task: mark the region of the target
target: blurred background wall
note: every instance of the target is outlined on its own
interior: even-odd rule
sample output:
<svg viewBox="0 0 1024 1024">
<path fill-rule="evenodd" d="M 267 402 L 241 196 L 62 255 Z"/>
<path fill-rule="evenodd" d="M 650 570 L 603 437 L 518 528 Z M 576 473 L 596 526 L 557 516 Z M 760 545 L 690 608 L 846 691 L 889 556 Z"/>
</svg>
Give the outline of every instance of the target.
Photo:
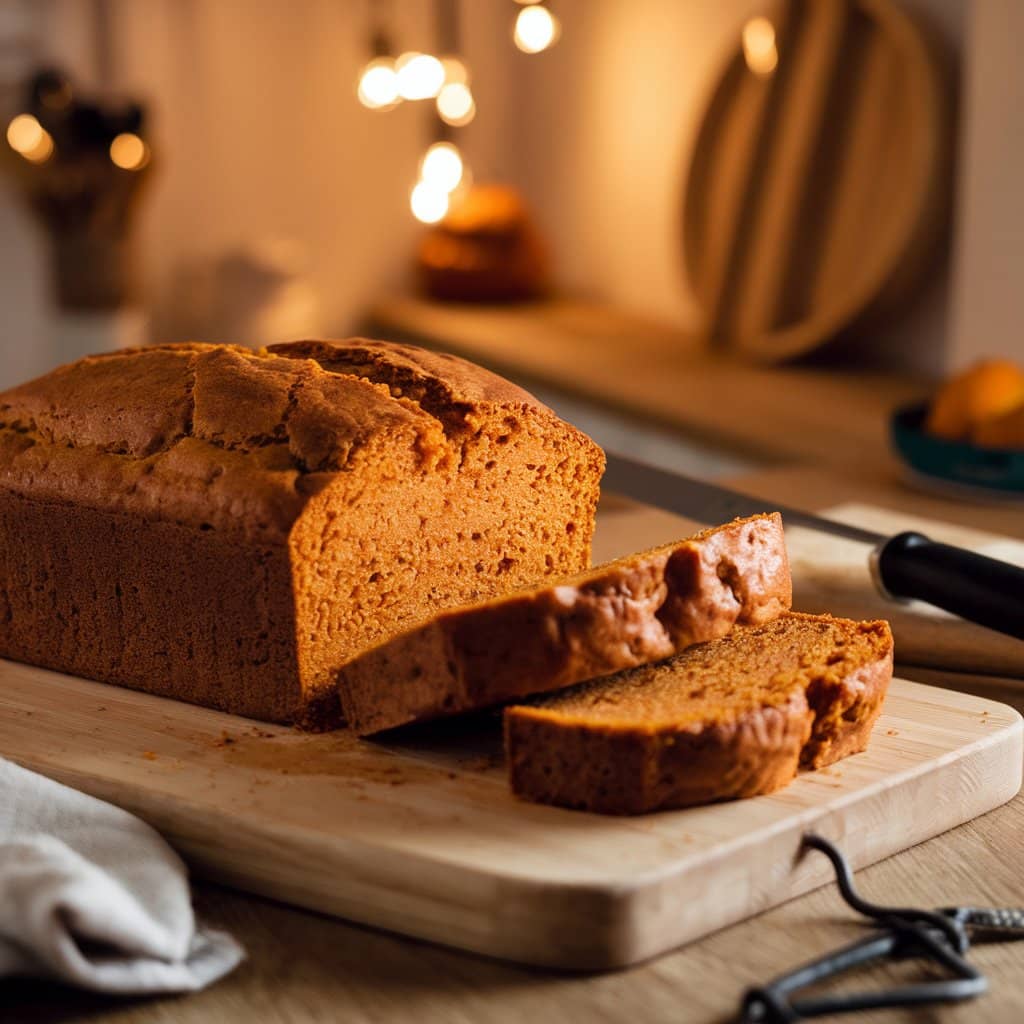
<svg viewBox="0 0 1024 1024">
<path fill-rule="evenodd" d="M 31 27 L 35 57 L 64 65 L 86 86 L 136 93 L 150 105 L 156 163 L 140 222 L 139 249 L 152 338 L 176 340 L 203 326 L 189 309 L 202 286 L 201 268 L 243 247 L 263 247 L 313 286 L 318 330 L 344 335 L 371 301 L 406 286 L 409 257 L 421 227 L 408 213 L 409 185 L 429 136 L 423 110 L 411 103 L 381 118 L 354 100 L 354 79 L 367 54 L 367 5 L 361 0 L 59 0 L 29 3 L 6 1 L 6 18 Z M 746 18 L 764 6 L 753 0 L 561 0 L 562 39 L 550 52 L 530 57 L 508 45 L 513 5 L 505 0 L 463 2 L 464 50 L 473 70 L 478 117 L 459 137 L 479 179 L 500 178 L 521 187 L 550 241 L 561 286 L 685 327 L 695 318 L 681 264 L 679 223 L 685 158 L 716 70 Z M 44 240 L 5 181 L 0 180 L 0 385 L 40 372 L 49 365 L 50 308 Z M 942 272 L 922 299 L 878 339 L 873 359 L 934 372 L 971 356 L 971 301 L 960 303 L 959 340 L 952 342 L 949 310 L 955 291 Z M 965 0 L 903 0 L 926 18 L 956 57 L 968 33 Z M 428 0 L 396 0 L 391 6 L 399 49 L 431 48 L 432 26 Z M 1013 0 L 985 0 L 985 33 L 999 37 L 999 4 L 1019 20 L 1024 6 Z M 997 168 L 968 164 L 980 190 L 992 190 Z M 999 91 L 980 63 L 968 80 L 981 92 Z M 969 253 L 985 245 L 978 226 L 963 236 Z M 987 145 L 996 146 L 991 127 L 978 129 Z M 960 261 L 960 276 L 978 274 Z"/>
<path fill-rule="evenodd" d="M 359 69 L 366 59 L 367 5 L 361 0 L 212 0 L 116 0 L 98 5 L 86 0 L 47 0 L 25 5 L 43 57 L 70 70 L 82 86 L 134 93 L 150 104 L 156 164 L 141 215 L 138 249 L 154 340 L 177 340 L 190 332 L 189 285 L 197 266 L 244 246 L 272 244 L 308 278 L 317 292 L 322 331 L 344 334 L 370 299 L 401 284 L 420 225 L 409 214 L 408 187 L 428 138 L 423 109 L 409 105 L 381 118 L 358 104 L 353 90 Z M 0 382 L 11 382 L 48 365 L 43 340 L 49 328 L 46 255 L 42 233 L 23 211 L 9 184 L 0 179 L 0 305 L 6 311 L 0 355 Z M 466 128 L 468 146 L 483 170 L 501 168 L 508 116 L 503 64 L 482 58 L 475 83 L 479 103 L 489 114 Z M 466 48 L 484 57 L 490 49 L 504 50 L 506 5 L 487 1 L 465 5 Z M 402 48 L 429 48 L 434 40 L 428 0 L 405 0 L 395 5 L 396 34 Z M 96 40 L 96 10 L 103 10 L 108 43 Z"/>
<path fill-rule="evenodd" d="M 742 25 L 766 7 L 762 0 L 686 0 L 598 0 L 563 34 L 557 55 L 523 69 L 523 147 L 530 157 L 517 167 L 519 178 L 552 238 L 563 277 L 569 286 L 684 326 L 694 326 L 699 318 L 686 282 L 681 255 L 681 201 L 684 173 L 702 112 L 718 72 Z M 874 355 L 884 364 L 938 371 L 945 359 L 949 294 L 948 275 L 944 269 L 903 318 L 878 336 Z M 960 54 L 966 14 L 964 0 L 902 0 L 940 39 L 954 60 Z M 552 189 L 551 182 L 573 182 L 572 188 Z M 521 66 L 530 60 L 516 54 Z"/>
</svg>

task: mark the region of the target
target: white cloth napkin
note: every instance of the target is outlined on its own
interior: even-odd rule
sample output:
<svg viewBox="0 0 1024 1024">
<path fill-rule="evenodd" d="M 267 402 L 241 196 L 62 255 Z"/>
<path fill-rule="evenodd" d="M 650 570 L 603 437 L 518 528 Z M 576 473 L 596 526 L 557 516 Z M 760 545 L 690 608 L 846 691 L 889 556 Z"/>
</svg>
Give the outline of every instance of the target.
<svg viewBox="0 0 1024 1024">
<path fill-rule="evenodd" d="M 198 927 L 192 909 L 186 869 L 179 857 L 153 829 L 127 812 L 0 759 L 0 975 L 46 976 L 97 991 L 126 994 L 184 992 L 200 989 L 232 970 L 244 956 L 244 950 L 228 934 Z"/>
</svg>

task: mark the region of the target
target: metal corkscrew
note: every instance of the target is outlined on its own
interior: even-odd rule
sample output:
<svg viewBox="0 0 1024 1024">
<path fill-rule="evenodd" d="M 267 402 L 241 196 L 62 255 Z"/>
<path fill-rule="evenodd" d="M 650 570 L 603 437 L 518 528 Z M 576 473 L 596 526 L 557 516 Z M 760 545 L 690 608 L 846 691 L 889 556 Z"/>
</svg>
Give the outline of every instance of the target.
<svg viewBox="0 0 1024 1024">
<path fill-rule="evenodd" d="M 849 863 L 838 848 L 820 836 L 807 834 L 802 847 L 823 852 L 832 863 L 841 896 L 851 908 L 874 922 L 873 934 L 784 974 L 764 985 L 751 988 L 743 996 L 739 1024 L 787 1024 L 819 1016 L 882 1008 L 913 1006 L 936 1002 L 957 1002 L 976 997 L 988 990 L 986 977 L 966 959 L 972 941 L 1004 941 L 1024 938 L 1024 909 L 997 909 L 954 907 L 933 910 L 877 906 L 856 893 Z M 947 969 L 947 978 L 874 991 L 800 997 L 801 990 L 857 967 L 884 960 L 922 959 Z"/>
</svg>

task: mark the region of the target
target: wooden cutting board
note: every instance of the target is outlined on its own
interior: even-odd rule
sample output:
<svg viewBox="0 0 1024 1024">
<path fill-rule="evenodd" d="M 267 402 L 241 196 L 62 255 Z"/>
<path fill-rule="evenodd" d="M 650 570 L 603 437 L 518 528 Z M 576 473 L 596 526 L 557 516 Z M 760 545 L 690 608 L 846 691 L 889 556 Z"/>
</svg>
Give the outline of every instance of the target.
<svg viewBox="0 0 1024 1024">
<path fill-rule="evenodd" d="M 943 55 L 930 33 L 918 26 L 905 5 L 885 0 L 775 0 L 747 21 L 711 95 L 692 149 L 684 200 L 683 251 L 690 283 L 712 341 L 762 361 L 777 361 L 808 352 L 850 326 L 902 304 L 935 262 L 947 220 L 951 179 L 952 104 Z"/>
<path fill-rule="evenodd" d="M 745 801 L 633 818 L 604 817 L 527 804 L 511 798 L 505 783 L 497 718 L 487 716 L 403 734 L 386 742 L 362 742 L 345 733 L 310 735 L 9 662 L 0 662 L 0 755 L 126 808 L 149 821 L 169 839 L 200 875 L 294 904 L 472 951 L 525 963 L 584 969 L 610 968 L 641 961 L 830 881 L 830 869 L 822 857 L 795 858 L 801 835 L 810 828 L 837 840 L 858 868 L 960 824 L 1010 799 L 1020 789 L 1024 733 L 1019 715 L 1007 705 L 895 679 L 868 752 L 799 779 L 781 793 Z M 631 533 L 634 548 L 644 544 L 644 517 L 621 511 L 607 515 L 601 529 L 609 539 Z"/>
<path fill-rule="evenodd" d="M 786 536 L 794 582 L 794 607 L 803 611 L 834 614 L 861 619 L 886 618 L 893 625 L 897 663 L 926 666 L 944 670 L 1024 679 L 1024 642 L 958 618 L 922 602 L 894 602 L 881 597 L 870 578 L 865 545 L 808 529 L 786 526 Z M 866 504 L 848 503 L 821 510 L 820 515 L 887 535 L 915 529 L 937 540 L 964 547 L 1024 567 L 1024 542 L 986 532 Z M 636 540 L 652 545 L 674 540 L 698 528 L 698 524 L 665 511 L 614 497 L 604 502 L 595 545 L 595 560 L 602 561 L 636 550 Z"/>
</svg>

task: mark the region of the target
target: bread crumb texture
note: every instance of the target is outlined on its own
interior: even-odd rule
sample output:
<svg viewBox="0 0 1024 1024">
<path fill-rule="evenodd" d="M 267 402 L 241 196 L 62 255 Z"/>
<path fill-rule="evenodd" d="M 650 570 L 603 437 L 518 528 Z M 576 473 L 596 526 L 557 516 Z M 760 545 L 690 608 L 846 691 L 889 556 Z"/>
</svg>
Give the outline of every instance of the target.
<svg viewBox="0 0 1024 1024">
<path fill-rule="evenodd" d="M 521 590 L 471 606 L 444 612 L 355 658 L 339 675 L 340 696 L 347 722 L 363 734 L 419 720 L 473 710 L 662 659 L 690 645 L 722 636 L 735 625 L 766 622 L 791 607 L 791 580 L 781 519 L 777 513 L 744 519 L 550 583 Z"/>
<path fill-rule="evenodd" d="M 696 646 L 664 661 L 583 684 L 505 711 L 505 741 L 511 787 L 516 794 L 531 800 L 604 813 L 631 814 L 769 793 L 788 784 L 800 769 L 820 768 L 865 748 L 892 675 L 892 637 L 888 624 L 788 613 L 772 622 L 737 628 L 726 637 Z"/>
<path fill-rule="evenodd" d="M 355 653 L 433 612 L 588 565 L 603 454 L 595 444 L 521 389 L 464 360 L 403 345 L 358 340 L 293 342 L 263 350 L 193 343 L 123 351 L 85 359 L 0 395 L 0 655 L 255 717 L 325 727 L 341 724 L 333 673 Z"/>
</svg>

